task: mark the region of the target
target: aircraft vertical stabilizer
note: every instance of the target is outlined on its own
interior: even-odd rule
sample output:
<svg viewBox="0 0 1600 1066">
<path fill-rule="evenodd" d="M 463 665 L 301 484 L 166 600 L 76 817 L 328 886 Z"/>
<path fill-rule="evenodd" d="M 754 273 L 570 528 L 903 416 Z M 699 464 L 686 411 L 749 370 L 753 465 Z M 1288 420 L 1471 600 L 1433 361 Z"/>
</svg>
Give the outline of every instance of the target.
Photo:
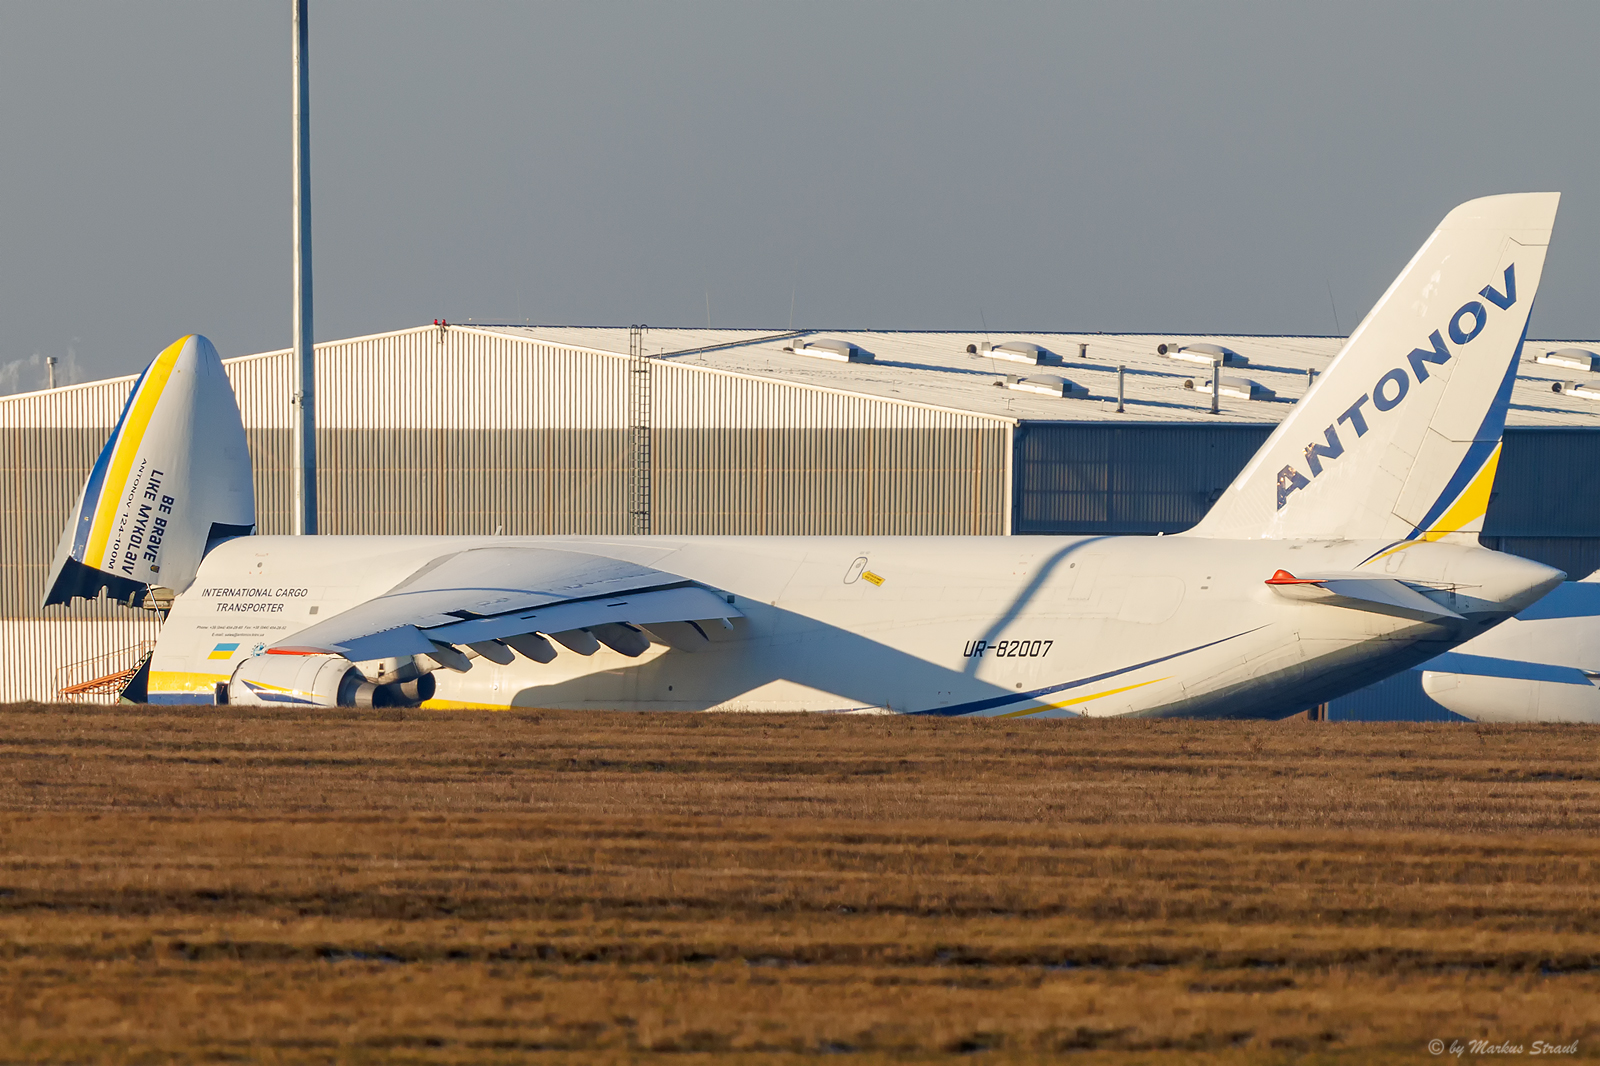
<svg viewBox="0 0 1600 1066">
<path fill-rule="evenodd" d="M 1450 212 L 1358 327 L 1317 384 L 1263 446 L 1191 535 L 1222 538 L 1432 540 L 1480 530 L 1496 468 L 1509 399 L 1559 200 L 1557 192 L 1498 195 L 1469 201 Z"/>
<path fill-rule="evenodd" d="M 255 521 L 251 463 L 236 399 L 214 346 L 203 336 L 191 335 L 174 342 L 151 363 L 135 383 L 114 431 L 96 461 L 60 541 L 46 586 L 45 605 L 95 596 L 103 589 L 113 599 L 129 601 L 153 585 L 181 592 L 190 585 L 207 549 L 219 540 L 252 532 Z"/>
</svg>

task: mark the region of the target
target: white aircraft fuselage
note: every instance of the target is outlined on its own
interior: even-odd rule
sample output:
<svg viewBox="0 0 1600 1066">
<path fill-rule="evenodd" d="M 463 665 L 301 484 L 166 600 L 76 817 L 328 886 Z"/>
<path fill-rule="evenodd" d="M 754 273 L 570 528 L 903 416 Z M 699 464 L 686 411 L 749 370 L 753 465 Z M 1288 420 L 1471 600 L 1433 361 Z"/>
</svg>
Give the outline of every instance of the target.
<svg viewBox="0 0 1600 1066">
<path fill-rule="evenodd" d="M 441 554 L 481 548 L 551 548 L 638 563 L 717 589 L 744 615 L 705 629 L 710 643 L 692 654 L 657 644 L 635 659 L 603 647 L 589 657 L 562 648 L 554 662 L 499 665 L 478 657 L 464 674 L 441 671 L 433 706 L 661 710 L 872 710 L 903 713 L 1006 716 L 1107 715 L 1277 717 L 1407 668 L 1519 611 L 1561 580 L 1560 571 L 1484 549 L 1421 541 L 1233 541 L 1181 536 L 1157 537 L 245 537 L 214 548 L 165 624 L 149 678 L 153 702 L 208 701 L 236 663 L 318 622 L 377 597 Z M 1266 581 L 1279 571 L 1400 577 L 1454 617 L 1424 618 L 1287 598 Z"/>
</svg>

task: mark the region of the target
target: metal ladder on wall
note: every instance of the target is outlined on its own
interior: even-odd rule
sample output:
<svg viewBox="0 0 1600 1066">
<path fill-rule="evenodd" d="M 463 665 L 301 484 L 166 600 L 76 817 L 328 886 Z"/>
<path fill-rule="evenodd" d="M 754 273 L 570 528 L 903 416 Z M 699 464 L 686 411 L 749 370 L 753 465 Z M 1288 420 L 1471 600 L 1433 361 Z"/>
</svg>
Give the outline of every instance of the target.
<svg viewBox="0 0 1600 1066">
<path fill-rule="evenodd" d="M 643 350 L 643 334 L 647 326 L 635 325 L 629 328 L 628 401 L 630 468 L 628 507 L 635 535 L 649 535 L 652 531 L 652 514 L 651 365 Z"/>
</svg>

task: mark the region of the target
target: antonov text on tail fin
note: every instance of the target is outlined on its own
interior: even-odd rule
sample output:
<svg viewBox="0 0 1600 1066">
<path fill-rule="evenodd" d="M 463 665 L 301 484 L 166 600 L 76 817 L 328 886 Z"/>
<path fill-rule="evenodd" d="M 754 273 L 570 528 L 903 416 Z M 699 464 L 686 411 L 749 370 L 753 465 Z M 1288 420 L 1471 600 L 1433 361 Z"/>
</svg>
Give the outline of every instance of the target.
<svg viewBox="0 0 1600 1066">
<path fill-rule="evenodd" d="M 164 353 L 140 383 L 84 493 L 53 570 L 51 598 L 166 584 L 176 595 L 152 660 L 147 694 L 154 703 L 361 704 L 622 709 L 875 710 L 934 715 L 1281 716 L 1327 700 L 1436 656 L 1526 607 L 1563 579 L 1560 571 L 1477 547 L 1515 366 L 1542 270 L 1558 196 L 1523 193 L 1475 200 L 1451 212 L 1390 287 L 1330 367 L 1195 531 L 1172 537 L 274 537 L 248 535 L 249 459 L 195 448 L 195 440 L 241 441 L 236 409 L 196 384 L 221 374 L 210 344 L 192 337 Z M 154 516 L 166 518 L 160 543 L 151 544 Z"/>
</svg>

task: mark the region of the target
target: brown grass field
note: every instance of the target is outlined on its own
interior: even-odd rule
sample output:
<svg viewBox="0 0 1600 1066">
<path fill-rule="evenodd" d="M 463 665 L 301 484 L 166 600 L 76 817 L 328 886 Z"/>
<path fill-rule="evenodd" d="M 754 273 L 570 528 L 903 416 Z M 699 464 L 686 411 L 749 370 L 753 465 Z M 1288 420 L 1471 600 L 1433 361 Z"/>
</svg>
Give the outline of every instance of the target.
<svg viewBox="0 0 1600 1066">
<path fill-rule="evenodd" d="M 1227 723 L 925 721 L 899 718 L 531 713 L 323 712 L 16 705 L 0 709 L 0 1062 L 800 1063 L 829 1055 L 846 1062 L 1420 1062 L 1522 1057 L 1428 1053 L 1428 1040 L 1577 1044 L 1580 1059 L 1600 1051 L 1600 734 L 1580 727 Z"/>
</svg>

